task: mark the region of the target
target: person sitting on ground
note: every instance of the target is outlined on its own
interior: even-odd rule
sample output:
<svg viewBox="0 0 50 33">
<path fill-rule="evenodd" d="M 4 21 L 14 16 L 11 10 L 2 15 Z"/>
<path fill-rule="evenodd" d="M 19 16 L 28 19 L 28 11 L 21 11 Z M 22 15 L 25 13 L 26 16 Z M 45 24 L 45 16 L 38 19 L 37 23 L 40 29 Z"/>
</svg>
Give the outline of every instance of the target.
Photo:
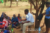
<svg viewBox="0 0 50 33">
<path fill-rule="evenodd" d="M 3 24 L 5 27 L 6 29 L 8 26 L 8 21 L 6 15 L 7 14 L 2 15 L 4 16 L 3 20 Z"/>
<path fill-rule="evenodd" d="M 21 18 L 20 14 L 19 13 L 18 16 L 18 20 L 20 24 Z"/>
<path fill-rule="evenodd" d="M 6 19 L 7 19 L 10 26 L 11 23 L 11 18 L 6 15 Z"/>
<path fill-rule="evenodd" d="M 19 25 L 18 19 L 15 14 L 14 14 L 11 21 L 12 21 L 13 25 L 12 23 L 13 27 L 15 27 Z"/>
<path fill-rule="evenodd" d="M 21 18 L 20 14 L 18 14 L 18 19 L 19 23 L 20 23 L 22 19 Z M 19 29 L 21 26 L 21 24 L 19 24 Z"/>
<path fill-rule="evenodd" d="M 1 16 L 3 22 L 4 14 L 6 13 L 3 12 Z"/>
</svg>

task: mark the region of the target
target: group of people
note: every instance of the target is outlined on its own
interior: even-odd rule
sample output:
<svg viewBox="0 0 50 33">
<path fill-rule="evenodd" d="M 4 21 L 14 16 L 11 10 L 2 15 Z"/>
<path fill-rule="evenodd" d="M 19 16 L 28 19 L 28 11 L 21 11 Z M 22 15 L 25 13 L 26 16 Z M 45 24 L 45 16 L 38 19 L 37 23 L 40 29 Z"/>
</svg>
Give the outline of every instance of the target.
<svg viewBox="0 0 50 33">
<path fill-rule="evenodd" d="M 33 25 L 34 21 L 33 15 L 30 13 L 29 14 L 29 10 L 28 9 L 24 9 L 26 10 L 24 11 L 26 15 L 26 19 L 21 20 L 23 19 L 21 17 L 19 13 L 17 17 L 16 17 L 15 13 L 12 18 L 12 19 L 3 12 L 0 18 L 0 29 L 2 29 L 7 30 L 8 26 L 9 28 L 12 23 L 11 29 L 12 28 L 18 28 L 21 27 L 21 29 L 23 32 L 24 33 L 25 33 L 26 26 Z M 6 32 L 5 30 L 4 32 Z M 1 22 L 2 22 L 2 23 L 1 24 Z M 20 26 L 20 25 L 21 25 L 22 26 Z M 4 27 L 1 27 L 2 26 Z M 18 27 L 18 26 L 19 26 L 19 27 Z"/>
<path fill-rule="evenodd" d="M 25 19 L 22 19 L 19 13 L 17 17 L 16 17 L 15 13 L 12 18 L 12 19 L 3 12 L 0 18 L 0 29 L 4 29 L 4 33 L 10 32 L 8 30 L 8 27 L 12 24 L 11 28 L 20 28 L 18 26 L 22 25 L 21 26 L 22 33 L 25 33 L 26 27 L 29 26 L 33 25 L 34 23 L 34 19 L 33 14 L 30 13 L 28 9 L 25 9 L 24 12 L 26 16 L 27 17 Z M 46 32 L 44 33 L 48 33 L 50 26 L 50 3 L 46 2 L 46 6 L 47 8 L 46 12 L 41 15 L 45 15 L 45 20 L 46 28 Z M 3 33 L 3 30 L 2 31 Z"/>
<path fill-rule="evenodd" d="M 18 26 L 19 26 L 19 22 L 21 19 L 20 15 L 19 13 L 17 18 L 15 14 L 14 14 L 12 18 L 12 19 L 3 12 L 0 18 L 0 29 L 2 29 L 6 30 L 6 29 L 11 27 L 12 28 L 16 28 Z M 10 25 L 11 25 L 11 26 L 10 27 Z M 18 27 L 18 28 L 19 28 L 19 27 Z"/>
</svg>

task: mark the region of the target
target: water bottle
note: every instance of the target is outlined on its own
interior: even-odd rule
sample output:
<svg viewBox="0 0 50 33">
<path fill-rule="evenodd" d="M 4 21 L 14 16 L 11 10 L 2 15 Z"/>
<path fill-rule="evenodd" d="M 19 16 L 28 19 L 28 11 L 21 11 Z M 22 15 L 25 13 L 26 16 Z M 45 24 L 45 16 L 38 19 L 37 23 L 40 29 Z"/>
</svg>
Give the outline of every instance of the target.
<svg viewBox="0 0 50 33">
<path fill-rule="evenodd" d="M 38 30 L 39 32 L 37 33 L 40 33 L 41 29 L 41 28 L 40 26 Z"/>
</svg>

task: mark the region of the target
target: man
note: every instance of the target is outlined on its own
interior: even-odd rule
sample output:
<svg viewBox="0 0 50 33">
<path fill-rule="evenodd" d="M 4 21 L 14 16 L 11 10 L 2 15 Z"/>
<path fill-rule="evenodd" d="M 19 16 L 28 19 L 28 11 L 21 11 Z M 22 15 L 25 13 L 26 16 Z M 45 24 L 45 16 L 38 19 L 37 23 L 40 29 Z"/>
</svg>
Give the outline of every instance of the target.
<svg viewBox="0 0 50 33">
<path fill-rule="evenodd" d="M 23 23 L 23 33 L 25 33 L 26 26 L 28 26 L 33 25 L 34 21 L 33 15 L 31 13 L 30 14 L 28 9 L 27 9 L 25 9 L 26 19 L 22 20 L 25 21 L 27 21 Z"/>
<path fill-rule="evenodd" d="M 46 6 L 47 8 L 45 13 L 42 14 L 45 15 L 45 19 L 46 29 L 46 33 L 50 32 L 49 31 L 50 25 L 50 3 L 48 2 L 46 2 Z"/>
</svg>

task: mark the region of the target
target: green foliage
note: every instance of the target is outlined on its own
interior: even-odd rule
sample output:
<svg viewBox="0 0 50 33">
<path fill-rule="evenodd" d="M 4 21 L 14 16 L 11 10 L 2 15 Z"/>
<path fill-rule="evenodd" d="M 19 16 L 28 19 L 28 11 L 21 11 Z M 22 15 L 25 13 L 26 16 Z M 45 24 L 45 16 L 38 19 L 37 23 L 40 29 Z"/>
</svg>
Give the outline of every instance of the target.
<svg viewBox="0 0 50 33">
<path fill-rule="evenodd" d="M 28 0 L 18 0 L 18 1 L 27 2 Z M 10 1 L 10 0 L 6 0 L 6 1 Z M 16 1 L 16 0 L 13 0 L 13 1 Z M 5 0 L 4 0 L 5 1 Z"/>
<path fill-rule="evenodd" d="M 0 1 L 1 1 L 2 0 L 0 0 Z"/>
<path fill-rule="evenodd" d="M 6 0 L 7 1 L 9 0 Z M 5 1 L 5 0 L 4 0 L 4 1 Z"/>
</svg>

